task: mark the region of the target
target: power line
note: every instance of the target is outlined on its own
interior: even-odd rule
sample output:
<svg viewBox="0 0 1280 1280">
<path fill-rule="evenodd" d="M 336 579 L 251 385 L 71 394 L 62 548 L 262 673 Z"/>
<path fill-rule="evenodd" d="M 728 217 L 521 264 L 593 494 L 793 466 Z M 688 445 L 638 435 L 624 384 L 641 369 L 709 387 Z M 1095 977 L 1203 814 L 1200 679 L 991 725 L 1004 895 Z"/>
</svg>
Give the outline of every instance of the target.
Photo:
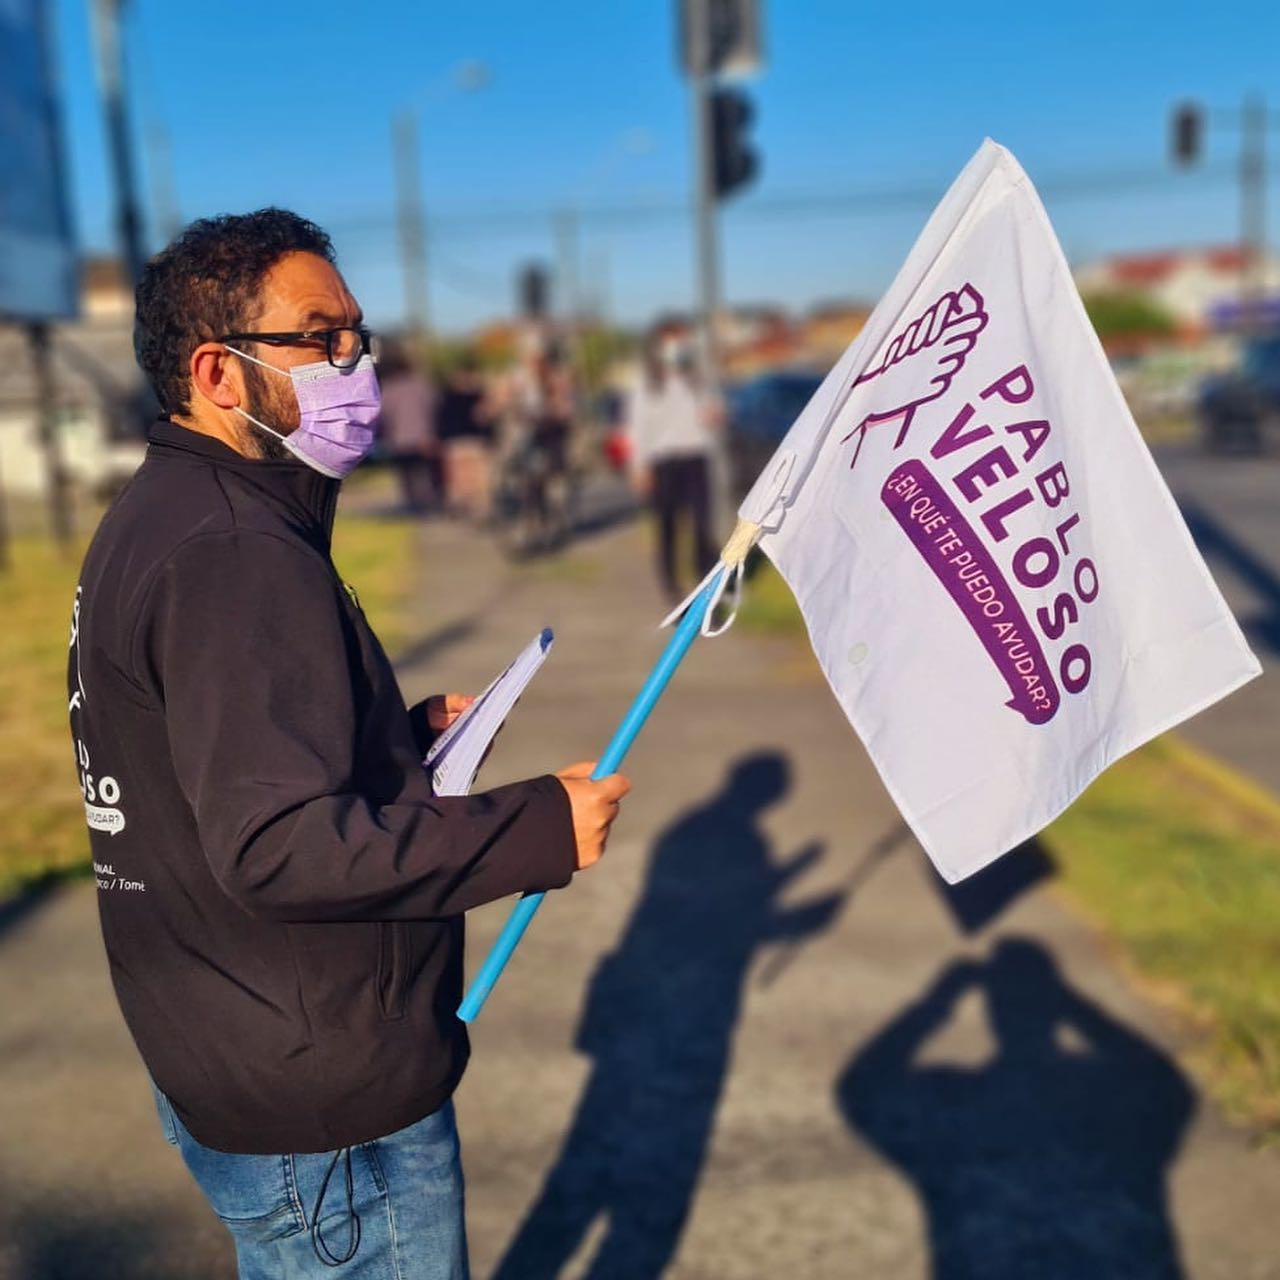
<svg viewBox="0 0 1280 1280">
<path fill-rule="evenodd" d="M 871 215 L 934 205 L 942 197 L 945 183 L 920 183 L 839 191 L 778 193 L 745 198 L 730 214 L 736 222 L 812 216 Z M 1234 170 L 1225 164 L 1201 169 L 1194 178 L 1160 167 L 1045 176 L 1036 187 L 1046 200 L 1104 199 L 1165 190 L 1214 187 L 1234 181 Z M 472 232 L 525 231 L 536 225 L 550 227 L 563 207 L 527 206 L 456 208 L 435 213 L 430 220 L 434 230 L 458 237 Z M 633 202 L 585 205 L 573 210 L 581 222 L 594 227 L 612 229 L 687 218 L 687 198 L 682 195 L 642 199 Z M 368 213 L 330 222 L 335 231 L 350 233 L 384 231 L 394 222 L 391 213 Z"/>
<path fill-rule="evenodd" d="M 455 293 L 486 302 L 509 302 L 513 290 L 510 281 L 494 273 L 477 268 L 458 258 L 433 240 L 429 270 L 432 281 L 442 283 Z M 390 252 L 388 238 L 394 229 L 394 222 L 383 225 L 362 227 L 354 232 L 347 230 L 342 233 L 343 258 L 360 257 L 366 248 L 372 248 L 378 259 L 385 259 Z M 328 222 L 329 228 L 340 228 L 350 225 L 339 222 Z"/>
</svg>

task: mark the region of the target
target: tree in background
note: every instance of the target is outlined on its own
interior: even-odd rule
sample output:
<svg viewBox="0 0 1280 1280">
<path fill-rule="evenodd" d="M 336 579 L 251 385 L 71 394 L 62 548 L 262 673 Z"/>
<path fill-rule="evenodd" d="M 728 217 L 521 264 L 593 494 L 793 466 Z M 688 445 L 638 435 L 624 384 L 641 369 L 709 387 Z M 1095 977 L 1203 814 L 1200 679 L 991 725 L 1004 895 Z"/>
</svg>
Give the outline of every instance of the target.
<svg viewBox="0 0 1280 1280">
<path fill-rule="evenodd" d="M 616 363 L 633 355 L 637 345 L 635 337 L 620 330 L 598 325 L 582 328 L 577 338 L 578 346 L 579 375 L 584 389 L 588 394 L 596 394 L 608 384 L 610 373 Z"/>
<path fill-rule="evenodd" d="M 1119 346 L 1129 348 L 1176 336 L 1179 328 L 1176 318 L 1166 307 L 1144 293 L 1116 291 L 1087 294 L 1083 299 L 1087 314 L 1104 346 L 1109 349 Z"/>
</svg>

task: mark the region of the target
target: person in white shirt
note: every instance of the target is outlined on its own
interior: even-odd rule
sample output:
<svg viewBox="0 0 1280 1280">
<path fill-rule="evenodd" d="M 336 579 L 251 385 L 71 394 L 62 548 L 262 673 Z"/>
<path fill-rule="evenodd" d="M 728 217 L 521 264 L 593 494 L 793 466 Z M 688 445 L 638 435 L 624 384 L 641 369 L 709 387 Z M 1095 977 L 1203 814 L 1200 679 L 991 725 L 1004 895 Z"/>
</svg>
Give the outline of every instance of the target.
<svg viewBox="0 0 1280 1280">
<path fill-rule="evenodd" d="M 711 569 L 717 556 L 711 525 L 711 464 L 720 418 L 718 403 L 698 384 L 687 343 L 676 333 L 660 328 L 647 344 L 641 381 L 631 397 L 628 412 L 632 476 L 636 491 L 651 504 L 658 521 L 658 573 L 662 588 L 674 604 L 684 597 L 677 557 L 677 542 L 682 524 L 692 527 L 697 581 Z"/>
</svg>

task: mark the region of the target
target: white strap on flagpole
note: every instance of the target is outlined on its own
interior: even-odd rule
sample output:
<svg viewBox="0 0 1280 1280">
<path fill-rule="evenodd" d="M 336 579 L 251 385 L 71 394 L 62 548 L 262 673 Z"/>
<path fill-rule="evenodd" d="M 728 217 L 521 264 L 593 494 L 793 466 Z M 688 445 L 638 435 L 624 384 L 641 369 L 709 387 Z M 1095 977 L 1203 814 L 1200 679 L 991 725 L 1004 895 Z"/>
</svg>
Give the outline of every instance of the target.
<svg viewBox="0 0 1280 1280">
<path fill-rule="evenodd" d="M 706 610 L 700 629 L 703 636 L 713 638 L 722 634 L 730 628 L 735 620 L 741 603 L 745 560 L 761 533 L 761 526 L 750 521 L 739 520 L 732 535 L 722 550 L 717 563 L 691 593 L 663 619 L 660 629 L 674 625 L 717 574 L 723 573 L 723 577 Z M 724 598 L 731 583 L 733 588 L 732 602 L 729 616 L 718 626 L 712 627 L 712 619 L 716 608 Z"/>
</svg>

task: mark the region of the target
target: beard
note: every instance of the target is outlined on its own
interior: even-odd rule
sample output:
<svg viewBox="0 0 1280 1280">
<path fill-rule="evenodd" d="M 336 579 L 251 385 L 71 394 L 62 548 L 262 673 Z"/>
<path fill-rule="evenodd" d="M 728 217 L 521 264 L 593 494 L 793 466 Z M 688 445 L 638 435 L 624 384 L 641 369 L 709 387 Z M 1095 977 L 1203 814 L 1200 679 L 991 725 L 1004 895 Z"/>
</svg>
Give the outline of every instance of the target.
<svg viewBox="0 0 1280 1280">
<path fill-rule="evenodd" d="M 248 402 L 247 412 L 284 437 L 290 434 L 299 426 L 299 409 L 291 381 L 286 383 L 279 374 L 270 374 L 247 360 L 244 364 L 244 379 Z M 279 439 L 249 422 L 246 427 L 256 454 L 262 461 L 292 461 L 294 456 Z"/>
</svg>

